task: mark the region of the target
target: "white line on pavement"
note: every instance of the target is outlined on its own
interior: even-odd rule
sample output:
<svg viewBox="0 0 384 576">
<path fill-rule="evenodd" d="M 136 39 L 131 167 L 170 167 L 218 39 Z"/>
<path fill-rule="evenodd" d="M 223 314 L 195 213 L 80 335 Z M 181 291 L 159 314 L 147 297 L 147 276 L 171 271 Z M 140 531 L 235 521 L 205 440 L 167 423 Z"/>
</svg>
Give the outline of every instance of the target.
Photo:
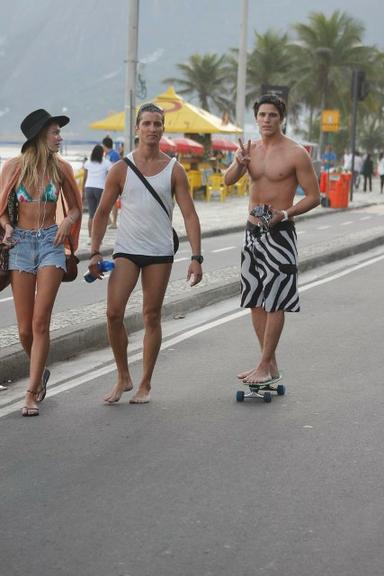
<svg viewBox="0 0 384 576">
<path fill-rule="evenodd" d="M 208 330 L 232 321 L 249 314 L 248 309 L 244 309 L 234 313 L 230 313 L 226 316 L 191 329 L 183 333 L 164 341 L 162 345 L 162 350 L 173 347 L 181 342 L 193 337 Z M 112 362 L 102 367 L 94 370 L 83 375 L 60 384 L 50 389 L 49 396 L 52 397 L 100 377 L 115 371 L 115 363 Z M 384 259 L 384 253 L 359 264 L 350 267 L 344 270 L 323 278 L 309 282 L 300 286 L 300 293 L 322 285 L 331 282 Z M 23 402 L 22 400 L 0 409 L 0 418 L 22 408 Z M 129 357 L 129 362 L 132 363 L 142 359 L 142 352 L 138 352 Z"/>
<path fill-rule="evenodd" d="M 184 257 L 180 258 L 174 259 L 174 263 L 185 261 L 189 260 L 191 259 L 187 257 Z"/>
<path fill-rule="evenodd" d="M 12 300 L 13 300 L 13 297 L 11 296 L 9 297 L 8 297 L 0 299 L 0 303 L 5 302 Z"/>
<path fill-rule="evenodd" d="M 228 246 L 230 247 L 226 247 L 210 251 L 213 253 L 216 253 L 232 250 L 237 248 L 234 246 Z"/>
<path fill-rule="evenodd" d="M 317 230 L 325 230 L 331 228 L 331 226 L 329 225 L 325 225 L 317 227 Z"/>
<path fill-rule="evenodd" d="M 344 226 L 350 225 L 354 223 L 353 221 L 347 221 L 343 222 L 339 225 Z"/>
</svg>

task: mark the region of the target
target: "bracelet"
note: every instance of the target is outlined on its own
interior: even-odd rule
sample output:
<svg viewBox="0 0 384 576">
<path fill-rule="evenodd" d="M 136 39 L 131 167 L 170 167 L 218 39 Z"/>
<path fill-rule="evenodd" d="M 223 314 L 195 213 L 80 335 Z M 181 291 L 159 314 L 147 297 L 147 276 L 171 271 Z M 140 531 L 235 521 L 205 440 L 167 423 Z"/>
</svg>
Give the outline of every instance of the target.
<svg viewBox="0 0 384 576">
<path fill-rule="evenodd" d="M 90 255 L 89 259 L 91 259 L 95 256 L 97 255 L 102 256 L 101 252 L 96 250 L 97 251 L 93 251 Z"/>
</svg>

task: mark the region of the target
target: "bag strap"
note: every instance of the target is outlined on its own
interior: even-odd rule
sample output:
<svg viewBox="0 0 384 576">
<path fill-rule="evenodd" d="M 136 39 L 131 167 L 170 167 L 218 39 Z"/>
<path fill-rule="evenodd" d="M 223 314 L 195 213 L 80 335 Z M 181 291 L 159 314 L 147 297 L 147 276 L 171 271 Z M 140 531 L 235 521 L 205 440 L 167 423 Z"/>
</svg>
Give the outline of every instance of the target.
<svg viewBox="0 0 384 576">
<path fill-rule="evenodd" d="M 72 255 L 76 254 L 75 253 L 71 236 L 68 236 L 68 242 L 70 249 L 71 256 Z M 67 215 L 62 192 L 60 195 L 62 206 L 64 217 L 65 219 L 67 216 Z"/>
<path fill-rule="evenodd" d="M 133 170 L 138 177 L 143 183 L 147 189 L 157 201 L 166 213 L 171 220 L 171 218 L 165 205 L 162 200 L 158 194 L 142 173 L 132 161 L 129 158 L 125 157 L 123 159 L 126 164 Z"/>
</svg>

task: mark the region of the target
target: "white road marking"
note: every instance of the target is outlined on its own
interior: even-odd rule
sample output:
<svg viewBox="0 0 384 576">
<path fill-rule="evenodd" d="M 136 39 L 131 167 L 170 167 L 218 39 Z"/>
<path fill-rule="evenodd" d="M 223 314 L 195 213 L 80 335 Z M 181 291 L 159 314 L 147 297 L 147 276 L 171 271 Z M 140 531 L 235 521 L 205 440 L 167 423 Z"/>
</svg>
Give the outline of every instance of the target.
<svg viewBox="0 0 384 576">
<path fill-rule="evenodd" d="M 11 297 L 8 297 L 0 299 L 0 303 L 5 302 L 12 300 L 13 300 L 13 299 L 12 295 Z"/>
<path fill-rule="evenodd" d="M 343 222 L 339 225 L 344 226 L 350 225 L 354 223 L 353 221 L 347 221 Z"/>
<path fill-rule="evenodd" d="M 365 217 L 361 217 L 360 220 L 362 221 L 372 219 L 372 216 L 363 216 Z"/>
<path fill-rule="evenodd" d="M 182 257 L 180 258 L 174 259 L 174 263 L 190 260 L 190 258 L 186 257 Z"/>
<path fill-rule="evenodd" d="M 317 230 L 325 230 L 331 228 L 331 226 L 329 225 L 325 225 L 317 227 Z"/>
<path fill-rule="evenodd" d="M 212 250 L 212 253 L 216 253 L 232 250 L 237 248 L 234 246 L 230 246 L 228 247 L 222 248 L 214 250 Z"/>
<path fill-rule="evenodd" d="M 162 350 L 175 347 L 179 343 L 218 326 L 225 324 L 249 314 L 248 308 L 235 312 L 216 320 L 210 321 L 200 326 L 187 330 L 183 333 L 164 341 L 162 345 Z M 114 372 L 116 368 L 114 362 L 111 363 L 75 378 L 69 380 L 50 388 L 49 395 L 51 397 L 74 388 L 91 381 L 97 378 Z M 359 264 L 350 267 L 344 270 L 331 275 L 299 286 L 300 293 L 336 280 L 361 269 L 376 263 L 384 259 L 384 253 Z M 0 418 L 23 408 L 23 399 L 4 407 L 0 411 Z M 132 363 L 142 359 L 142 351 L 129 356 L 129 362 Z"/>
</svg>

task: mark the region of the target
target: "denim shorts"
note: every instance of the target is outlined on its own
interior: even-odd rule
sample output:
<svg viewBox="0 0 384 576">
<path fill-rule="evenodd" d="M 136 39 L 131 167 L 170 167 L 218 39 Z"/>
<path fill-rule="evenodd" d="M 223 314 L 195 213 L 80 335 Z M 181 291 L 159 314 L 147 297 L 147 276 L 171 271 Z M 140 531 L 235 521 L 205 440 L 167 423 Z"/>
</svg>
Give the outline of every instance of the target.
<svg viewBox="0 0 384 576">
<path fill-rule="evenodd" d="M 19 228 L 15 228 L 11 238 L 16 242 L 14 247 L 9 252 L 9 270 L 17 270 L 36 274 L 39 269 L 46 266 L 53 266 L 66 270 L 64 245 L 62 244 L 55 246 L 54 241 L 58 227 L 56 224 L 47 228 L 39 230 L 28 230 Z"/>
</svg>

